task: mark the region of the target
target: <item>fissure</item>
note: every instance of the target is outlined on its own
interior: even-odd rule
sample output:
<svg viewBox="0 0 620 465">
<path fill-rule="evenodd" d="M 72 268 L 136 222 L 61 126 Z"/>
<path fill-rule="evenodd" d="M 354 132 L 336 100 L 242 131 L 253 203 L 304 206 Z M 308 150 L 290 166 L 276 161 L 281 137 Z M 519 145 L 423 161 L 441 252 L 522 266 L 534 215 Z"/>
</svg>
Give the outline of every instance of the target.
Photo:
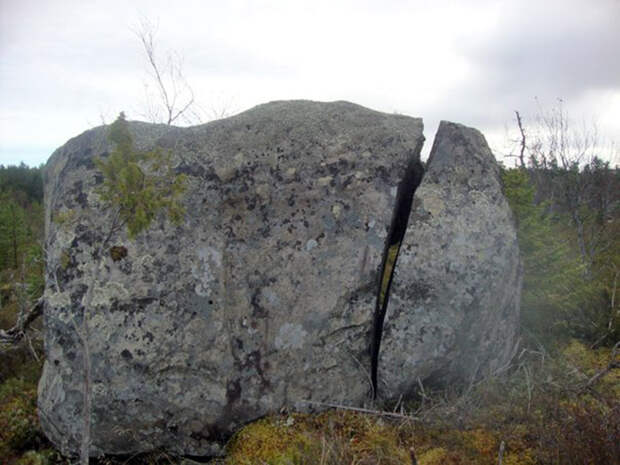
<svg viewBox="0 0 620 465">
<path fill-rule="evenodd" d="M 421 182 L 425 170 L 419 160 L 423 139 L 417 145 L 410 157 L 406 171 L 398 187 L 395 204 L 390 227 L 385 246 L 379 278 L 375 311 L 373 322 L 373 329 L 371 345 L 371 379 L 373 390 L 373 397 L 377 398 L 378 388 L 378 361 L 384 321 L 389 300 L 389 294 L 395 267 L 401 243 L 406 231 L 414 194 Z"/>
</svg>

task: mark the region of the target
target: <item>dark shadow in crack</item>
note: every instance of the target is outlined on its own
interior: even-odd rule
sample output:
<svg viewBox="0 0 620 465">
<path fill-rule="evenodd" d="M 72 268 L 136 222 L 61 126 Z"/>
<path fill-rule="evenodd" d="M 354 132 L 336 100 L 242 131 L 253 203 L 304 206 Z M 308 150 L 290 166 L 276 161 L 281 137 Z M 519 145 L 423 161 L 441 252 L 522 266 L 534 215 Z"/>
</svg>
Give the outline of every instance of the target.
<svg viewBox="0 0 620 465">
<path fill-rule="evenodd" d="M 378 388 L 377 374 L 378 370 L 378 361 L 384 321 L 388 304 L 391 284 L 396 263 L 401 243 L 406 231 L 412 203 L 415 192 L 423 179 L 424 169 L 420 159 L 420 154 L 423 143 L 423 139 L 418 144 L 410 156 L 405 174 L 398 187 L 395 206 L 388 235 L 386 240 L 379 278 L 371 344 L 371 379 L 373 390 L 373 398 L 377 398 Z"/>
</svg>

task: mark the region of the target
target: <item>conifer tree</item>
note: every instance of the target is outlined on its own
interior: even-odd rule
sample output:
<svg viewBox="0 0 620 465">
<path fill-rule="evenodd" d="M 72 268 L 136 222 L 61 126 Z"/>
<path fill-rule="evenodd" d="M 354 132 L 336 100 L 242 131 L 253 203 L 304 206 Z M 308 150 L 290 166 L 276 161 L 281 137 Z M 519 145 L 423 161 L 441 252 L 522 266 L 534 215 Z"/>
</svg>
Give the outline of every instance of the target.
<svg viewBox="0 0 620 465">
<path fill-rule="evenodd" d="M 530 173 L 524 169 L 512 169 L 503 171 L 504 191 L 516 218 L 519 242 L 523 264 L 524 276 L 521 308 L 522 324 L 526 334 L 536 338 L 538 342 L 558 342 L 567 337 L 576 337 L 584 339 L 595 339 L 600 331 L 601 319 L 606 321 L 604 315 L 599 315 L 602 309 L 607 316 L 604 292 L 604 281 L 596 279 L 584 279 L 585 265 L 575 244 L 574 232 L 557 212 L 553 214 L 547 202 L 536 203 L 536 192 L 530 180 Z"/>
<path fill-rule="evenodd" d="M 25 210 L 7 193 L 0 196 L 0 269 L 9 268 L 16 269 L 19 267 L 21 260 L 29 234 L 28 233 Z"/>
<path fill-rule="evenodd" d="M 97 158 L 94 163 L 104 176 L 103 186 L 98 191 L 105 207 L 116 211 L 114 233 L 126 226 L 129 235 L 132 239 L 151 224 L 159 212 L 164 211 L 172 222 L 177 223 L 181 220 L 184 212 L 179 200 L 184 188 L 186 179 L 185 175 L 176 175 L 170 163 L 170 157 L 157 148 L 146 152 L 135 151 L 124 113 L 121 113 L 118 118 L 110 127 L 109 138 L 116 146 L 107 159 Z"/>
</svg>

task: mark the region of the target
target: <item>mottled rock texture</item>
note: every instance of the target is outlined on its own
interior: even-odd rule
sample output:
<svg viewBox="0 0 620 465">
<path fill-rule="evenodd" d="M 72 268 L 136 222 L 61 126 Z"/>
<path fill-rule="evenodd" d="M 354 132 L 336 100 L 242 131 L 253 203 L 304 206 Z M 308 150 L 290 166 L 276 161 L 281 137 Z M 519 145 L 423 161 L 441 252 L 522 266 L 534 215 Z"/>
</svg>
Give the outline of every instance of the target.
<svg viewBox="0 0 620 465">
<path fill-rule="evenodd" d="M 379 358 L 379 394 L 385 397 L 405 396 L 418 381 L 430 378 L 445 383 L 454 380 L 470 380 L 493 373 L 509 361 L 515 348 L 518 326 L 521 279 L 519 252 L 513 217 L 502 191 L 499 168 L 483 136 L 477 130 L 449 122 L 442 122 L 437 132 L 423 180 L 415 195 L 407 229 L 395 268 Z"/>
<path fill-rule="evenodd" d="M 170 150 L 176 170 L 190 177 L 184 203 L 187 209 L 186 221 L 178 228 L 162 220 L 132 241 L 120 233 L 110 242 L 124 253 L 105 257 L 98 282 L 93 283 L 96 263 L 91 252 L 109 231 L 110 215 L 99 207 L 95 186 L 102 181 L 91 159 L 109 151 L 105 128 L 95 128 L 69 141 L 52 155 L 46 169 L 46 198 L 48 265 L 45 314 L 47 359 L 40 385 L 39 405 L 42 425 L 48 436 L 65 451 L 76 451 L 80 436 L 83 376 L 81 345 L 73 324 L 82 321 L 80 302 L 88 286 L 96 285 L 90 326 L 93 375 L 93 453 L 130 453 L 162 447 L 187 455 L 219 454 L 222 443 L 239 425 L 282 408 L 308 409 L 307 401 L 361 404 L 369 397 L 369 345 L 379 268 L 399 181 L 423 138 L 421 119 L 379 113 L 346 102 L 324 103 L 297 101 L 268 103 L 231 118 L 188 129 L 130 122 L 130 129 L 137 145 L 143 149 L 159 146 Z M 69 229 L 54 219 L 73 214 Z"/>
<path fill-rule="evenodd" d="M 417 159 L 423 138 L 421 119 L 379 113 L 346 102 L 326 103 L 296 101 L 268 103 L 228 119 L 190 128 L 129 123 L 137 147 L 169 149 L 176 171 L 188 175 L 185 222 L 177 227 L 161 219 L 132 241 L 123 232 L 112 236 L 113 251 L 98 260 L 91 255 L 109 231 L 111 213 L 101 208 L 95 188 L 102 180 L 92 161 L 110 150 L 105 128 L 95 128 L 69 141 L 52 155 L 46 169 L 46 230 L 48 255 L 45 316 L 47 357 L 39 389 L 41 427 L 65 453 L 78 450 L 82 420 L 83 352 L 77 330 L 85 313 L 80 303 L 88 287 L 94 286 L 93 303 L 88 314 L 93 373 L 92 453 L 128 454 L 160 447 L 185 455 L 221 454 L 223 442 L 242 424 L 282 408 L 309 409 L 309 402 L 361 405 L 371 397 L 369 349 L 381 263 L 397 190 L 407 166 Z M 416 198 L 396 271 L 379 360 L 380 395 L 388 397 L 406 393 L 417 378 L 438 375 L 465 377 L 491 370 L 508 360 L 517 327 L 519 292 L 518 250 L 511 214 L 501 192 L 497 166 L 482 136 L 474 130 L 443 122 L 437 135 L 428 170 Z"/>
</svg>

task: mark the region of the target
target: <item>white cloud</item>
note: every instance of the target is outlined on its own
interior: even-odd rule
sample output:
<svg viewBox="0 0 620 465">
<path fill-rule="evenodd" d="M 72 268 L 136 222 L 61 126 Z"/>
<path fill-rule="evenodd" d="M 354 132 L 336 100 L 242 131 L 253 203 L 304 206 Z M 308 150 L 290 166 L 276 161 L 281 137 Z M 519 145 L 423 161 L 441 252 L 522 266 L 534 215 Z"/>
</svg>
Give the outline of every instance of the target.
<svg viewBox="0 0 620 465">
<path fill-rule="evenodd" d="M 260 1 L 236 0 L 223 2 L 188 0 L 174 7 L 167 1 L 68 1 L 0 0 L 0 136 L 0 163 L 17 163 L 21 154 L 41 150 L 39 161 L 44 161 L 54 148 L 98 122 L 102 111 L 109 117 L 124 109 L 132 118 L 140 114 L 146 68 L 140 45 L 130 27 L 138 25 L 141 14 L 159 23 L 158 44 L 162 53 L 171 48 L 184 54 L 186 75 L 205 108 L 242 110 L 269 100 L 299 98 L 322 100 L 348 100 L 387 112 L 396 111 L 426 118 L 427 152 L 439 119 L 455 120 L 482 129 L 493 141 L 501 141 L 516 108 L 526 113 L 535 110 L 534 96 L 552 102 L 559 97 L 570 103 L 572 113 L 600 116 L 600 129 L 610 138 L 620 133 L 617 96 L 620 91 L 620 64 L 616 52 L 620 37 L 620 4 L 614 0 L 578 1 L 477 1 L 473 2 L 433 1 Z"/>
</svg>

